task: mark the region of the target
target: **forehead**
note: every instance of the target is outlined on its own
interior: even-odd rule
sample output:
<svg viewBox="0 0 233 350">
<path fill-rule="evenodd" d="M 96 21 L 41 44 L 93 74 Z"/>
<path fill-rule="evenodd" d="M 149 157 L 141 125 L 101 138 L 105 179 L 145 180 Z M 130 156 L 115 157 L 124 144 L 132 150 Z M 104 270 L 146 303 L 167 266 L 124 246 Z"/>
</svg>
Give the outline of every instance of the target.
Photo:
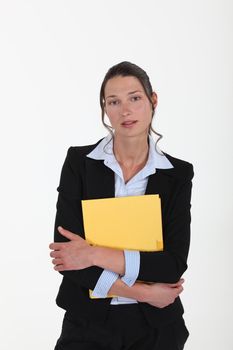
<svg viewBox="0 0 233 350">
<path fill-rule="evenodd" d="M 105 87 L 105 97 L 107 97 L 110 95 L 117 95 L 115 96 L 127 94 L 130 92 L 135 91 L 139 91 L 144 92 L 143 86 L 142 86 L 140 82 L 136 77 L 130 76 L 118 76 L 108 80 Z"/>
</svg>

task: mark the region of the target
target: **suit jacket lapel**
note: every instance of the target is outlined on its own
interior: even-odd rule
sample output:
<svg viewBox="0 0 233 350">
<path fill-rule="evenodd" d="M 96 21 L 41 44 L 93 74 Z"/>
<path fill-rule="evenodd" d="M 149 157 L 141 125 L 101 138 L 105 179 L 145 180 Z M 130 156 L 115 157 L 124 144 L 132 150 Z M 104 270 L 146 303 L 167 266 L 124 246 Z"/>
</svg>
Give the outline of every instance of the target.
<svg viewBox="0 0 233 350">
<path fill-rule="evenodd" d="M 87 157 L 86 160 L 86 198 L 89 199 L 108 198 L 115 197 L 115 182 L 114 173 L 111 169 L 104 165 L 103 160 L 95 160 Z"/>
<path fill-rule="evenodd" d="M 171 173 L 171 171 L 170 169 L 166 170 L 160 169 L 156 169 L 156 173 L 149 176 L 149 177 L 146 189 L 145 194 L 161 194 L 161 195 L 169 192 L 169 178 L 171 177 L 167 176 L 165 176 Z"/>
</svg>

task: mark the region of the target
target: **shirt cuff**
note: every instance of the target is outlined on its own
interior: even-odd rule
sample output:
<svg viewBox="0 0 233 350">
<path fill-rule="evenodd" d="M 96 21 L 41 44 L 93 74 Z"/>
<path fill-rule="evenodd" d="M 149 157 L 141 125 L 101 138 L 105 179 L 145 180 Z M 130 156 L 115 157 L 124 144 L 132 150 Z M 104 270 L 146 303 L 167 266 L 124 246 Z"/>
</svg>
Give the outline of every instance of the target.
<svg viewBox="0 0 233 350">
<path fill-rule="evenodd" d="M 108 293 L 108 292 L 113 284 L 118 278 L 119 276 L 118 274 L 108 270 L 104 270 L 100 276 L 98 280 L 92 293 L 93 298 L 94 297 L 101 298 L 106 298 Z"/>
<path fill-rule="evenodd" d="M 125 262 L 125 274 L 121 279 L 124 283 L 131 287 L 135 282 L 137 279 L 139 273 L 140 261 L 140 255 L 139 251 L 131 250 L 124 250 Z"/>
</svg>

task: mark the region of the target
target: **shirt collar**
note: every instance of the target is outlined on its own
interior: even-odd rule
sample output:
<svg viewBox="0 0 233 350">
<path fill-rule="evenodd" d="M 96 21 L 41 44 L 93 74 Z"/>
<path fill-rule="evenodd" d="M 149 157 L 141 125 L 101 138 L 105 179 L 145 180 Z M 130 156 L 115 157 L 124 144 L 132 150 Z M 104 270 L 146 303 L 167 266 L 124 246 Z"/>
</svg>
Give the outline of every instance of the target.
<svg viewBox="0 0 233 350">
<path fill-rule="evenodd" d="M 104 160 L 105 165 L 109 164 L 118 162 L 117 161 L 114 155 L 113 150 L 113 141 L 111 133 L 104 138 L 102 140 L 88 155 L 87 153 L 87 157 L 98 160 Z M 151 135 L 149 135 L 149 154 L 147 164 L 150 168 L 156 169 L 169 169 L 174 167 L 171 163 L 159 148 L 156 146 L 154 141 Z"/>
</svg>

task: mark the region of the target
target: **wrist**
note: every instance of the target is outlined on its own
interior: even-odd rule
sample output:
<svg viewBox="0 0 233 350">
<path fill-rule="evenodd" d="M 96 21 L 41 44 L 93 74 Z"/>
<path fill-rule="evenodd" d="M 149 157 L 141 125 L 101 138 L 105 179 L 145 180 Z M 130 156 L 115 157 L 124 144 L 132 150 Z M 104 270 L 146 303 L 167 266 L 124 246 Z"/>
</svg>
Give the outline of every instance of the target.
<svg viewBox="0 0 233 350">
<path fill-rule="evenodd" d="M 137 289 L 138 294 L 137 299 L 140 303 L 141 302 L 147 303 L 150 299 L 150 294 L 151 290 L 150 285 L 140 282 L 138 282 L 136 283 Z"/>
<path fill-rule="evenodd" d="M 92 264 L 93 266 L 97 266 L 114 272 L 120 275 L 124 275 L 125 267 L 125 262 L 124 253 L 122 250 L 104 247 L 98 246 L 91 246 L 92 250 L 91 257 Z"/>
<path fill-rule="evenodd" d="M 112 286 L 109 291 L 110 296 L 111 295 L 116 295 L 137 300 L 139 302 L 145 303 L 149 301 L 150 299 L 151 290 L 150 286 L 146 284 L 141 282 L 137 282 L 131 287 L 127 286 L 121 279 L 118 279 Z"/>
<path fill-rule="evenodd" d="M 97 246 L 91 246 L 91 251 L 90 258 L 92 266 L 98 266 L 98 260 L 99 250 Z"/>
</svg>

